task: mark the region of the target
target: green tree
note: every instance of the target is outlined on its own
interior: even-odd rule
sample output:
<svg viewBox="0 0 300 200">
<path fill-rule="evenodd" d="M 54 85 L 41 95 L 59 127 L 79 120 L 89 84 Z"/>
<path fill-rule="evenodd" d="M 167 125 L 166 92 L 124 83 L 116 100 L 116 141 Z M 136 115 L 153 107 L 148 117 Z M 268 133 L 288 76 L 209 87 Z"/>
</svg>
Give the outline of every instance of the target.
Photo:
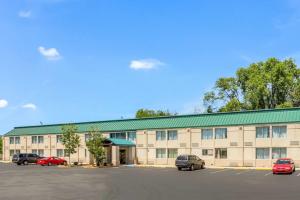
<svg viewBox="0 0 300 200">
<path fill-rule="evenodd" d="M 160 110 L 154 111 L 156 110 L 144 109 L 139 109 L 136 113 L 136 118 L 143 118 L 152 117 L 169 116 L 176 115 L 176 113 L 172 113 L 167 110 L 166 111 Z"/>
<path fill-rule="evenodd" d="M 66 153 L 68 154 L 69 160 L 69 165 L 71 165 L 70 159 L 72 154 L 76 153 L 77 148 L 80 146 L 80 138 L 78 134 L 76 134 L 76 133 L 78 129 L 76 128 L 78 127 L 73 124 L 70 124 L 62 126 L 61 131 L 62 129 L 62 138 L 61 140 L 63 145 L 64 145 Z"/>
<path fill-rule="evenodd" d="M 105 151 L 103 145 L 104 138 L 102 134 L 99 130 L 99 129 L 95 127 L 91 127 L 88 134 L 89 134 L 89 138 L 87 142 L 86 141 L 86 145 L 89 151 L 95 159 L 96 161 L 97 166 L 101 166 L 100 165 L 101 162 L 102 164 L 105 157 Z"/>
<path fill-rule="evenodd" d="M 246 67 L 239 68 L 236 73 L 236 76 L 227 78 L 222 77 L 217 80 L 214 89 L 206 93 L 203 98 L 204 104 L 207 108 L 207 112 L 222 112 L 246 110 L 267 109 L 292 107 L 296 107 L 300 106 L 300 70 L 292 59 L 287 59 L 282 61 L 275 58 L 270 58 L 266 60 L 267 61 L 254 63 Z"/>
</svg>

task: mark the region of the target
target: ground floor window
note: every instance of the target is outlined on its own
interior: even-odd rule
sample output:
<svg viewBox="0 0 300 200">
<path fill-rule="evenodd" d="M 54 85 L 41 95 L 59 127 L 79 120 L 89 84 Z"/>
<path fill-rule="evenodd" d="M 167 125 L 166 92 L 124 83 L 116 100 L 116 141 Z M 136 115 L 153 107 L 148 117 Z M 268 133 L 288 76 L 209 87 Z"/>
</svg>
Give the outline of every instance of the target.
<svg viewBox="0 0 300 200">
<path fill-rule="evenodd" d="M 256 148 L 256 159 L 269 159 L 269 148 Z"/>
<path fill-rule="evenodd" d="M 202 149 L 202 155 L 205 156 L 212 156 L 213 154 L 213 149 Z"/>
<path fill-rule="evenodd" d="M 272 159 L 286 158 L 287 156 L 287 149 L 285 148 L 272 148 Z"/>
<path fill-rule="evenodd" d="M 43 149 L 39 149 L 38 151 L 38 155 L 41 157 L 45 156 L 44 155 L 44 150 Z"/>
<path fill-rule="evenodd" d="M 34 154 L 38 154 L 38 150 L 36 149 L 32 149 L 32 153 Z"/>
<path fill-rule="evenodd" d="M 64 157 L 64 150 L 62 149 L 57 149 L 57 157 Z"/>
<path fill-rule="evenodd" d="M 176 149 L 168 149 L 168 158 L 176 158 L 178 154 L 178 150 Z"/>
<path fill-rule="evenodd" d="M 14 150 L 10 150 L 10 156 L 13 156 L 15 151 Z"/>
<path fill-rule="evenodd" d="M 64 150 L 64 157 L 69 157 L 69 154 L 67 150 L 65 148 Z"/>
<path fill-rule="evenodd" d="M 216 148 L 215 151 L 215 158 L 220 159 L 227 159 L 227 148 Z"/>
<path fill-rule="evenodd" d="M 166 158 L 166 149 L 160 148 L 162 149 L 156 149 L 156 158 Z"/>
</svg>

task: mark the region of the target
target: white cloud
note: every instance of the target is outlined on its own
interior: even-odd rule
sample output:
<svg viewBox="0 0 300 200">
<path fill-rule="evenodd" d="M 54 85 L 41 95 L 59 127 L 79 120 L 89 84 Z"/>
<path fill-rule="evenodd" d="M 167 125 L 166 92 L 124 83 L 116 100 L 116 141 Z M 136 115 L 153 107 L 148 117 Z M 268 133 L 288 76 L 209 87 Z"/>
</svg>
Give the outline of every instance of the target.
<svg viewBox="0 0 300 200">
<path fill-rule="evenodd" d="M 148 70 L 156 68 L 160 66 L 164 65 L 164 63 L 158 60 L 154 59 L 143 59 L 139 60 L 132 60 L 130 63 L 130 68 L 136 70 Z"/>
<path fill-rule="evenodd" d="M 0 99 L 0 108 L 4 108 L 7 107 L 8 103 L 8 101 L 4 99 Z"/>
<path fill-rule="evenodd" d="M 60 54 L 56 48 L 48 48 L 48 49 L 42 46 L 41 46 L 37 48 L 39 49 L 38 50 L 40 53 L 42 55 L 49 60 L 59 60 L 61 58 Z"/>
<path fill-rule="evenodd" d="M 28 109 L 36 110 L 36 108 L 37 108 L 35 104 L 31 103 L 27 103 L 29 104 L 25 104 L 21 107 L 23 108 Z"/>
<path fill-rule="evenodd" d="M 18 13 L 19 17 L 24 18 L 30 18 L 31 16 L 31 11 L 30 10 L 26 11 L 22 10 L 24 11 L 21 11 Z"/>
</svg>

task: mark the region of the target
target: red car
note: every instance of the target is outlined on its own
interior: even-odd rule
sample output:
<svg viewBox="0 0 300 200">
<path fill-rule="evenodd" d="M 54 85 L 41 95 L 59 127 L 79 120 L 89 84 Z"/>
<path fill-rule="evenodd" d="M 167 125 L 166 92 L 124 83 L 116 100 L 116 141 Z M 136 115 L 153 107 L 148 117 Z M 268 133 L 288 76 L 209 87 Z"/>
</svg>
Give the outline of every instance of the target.
<svg viewBox="0 0 300 200">
<path fill-rule="evenodd" d="M 284 173 L 288 174 L 292 174 L 295 170 L 295 165 L 293 160 L 289 158 L 281 158 L 279 159 L 274 163 L 273 168 L 273 174 Z"/>
<path fill-rule="evenodd" d="M 37 164 L 44 166 L 46 165 L 50 166 L 51 165 L 66 165 L 67 163 L 67 161 L 63 159 L 56 157 L 47 157 L 45 158 L 39 159 L 37 162 Z"/>
</svg>

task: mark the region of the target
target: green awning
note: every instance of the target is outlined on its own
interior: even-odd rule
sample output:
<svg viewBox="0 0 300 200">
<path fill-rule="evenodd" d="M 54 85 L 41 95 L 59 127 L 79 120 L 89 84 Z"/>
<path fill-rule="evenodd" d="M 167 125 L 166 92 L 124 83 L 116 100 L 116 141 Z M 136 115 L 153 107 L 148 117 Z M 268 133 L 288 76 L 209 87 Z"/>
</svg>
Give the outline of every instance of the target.
<svg viewBox="0 0 300 200">
<path fill-rule="evenodd" d="M 120 146 L 135 146 L 135 143 L 131 141 L 124 139 L 108 138 L 106 139 L 105 139 L 104 143 L 106 144 Z"/>
</svg>

